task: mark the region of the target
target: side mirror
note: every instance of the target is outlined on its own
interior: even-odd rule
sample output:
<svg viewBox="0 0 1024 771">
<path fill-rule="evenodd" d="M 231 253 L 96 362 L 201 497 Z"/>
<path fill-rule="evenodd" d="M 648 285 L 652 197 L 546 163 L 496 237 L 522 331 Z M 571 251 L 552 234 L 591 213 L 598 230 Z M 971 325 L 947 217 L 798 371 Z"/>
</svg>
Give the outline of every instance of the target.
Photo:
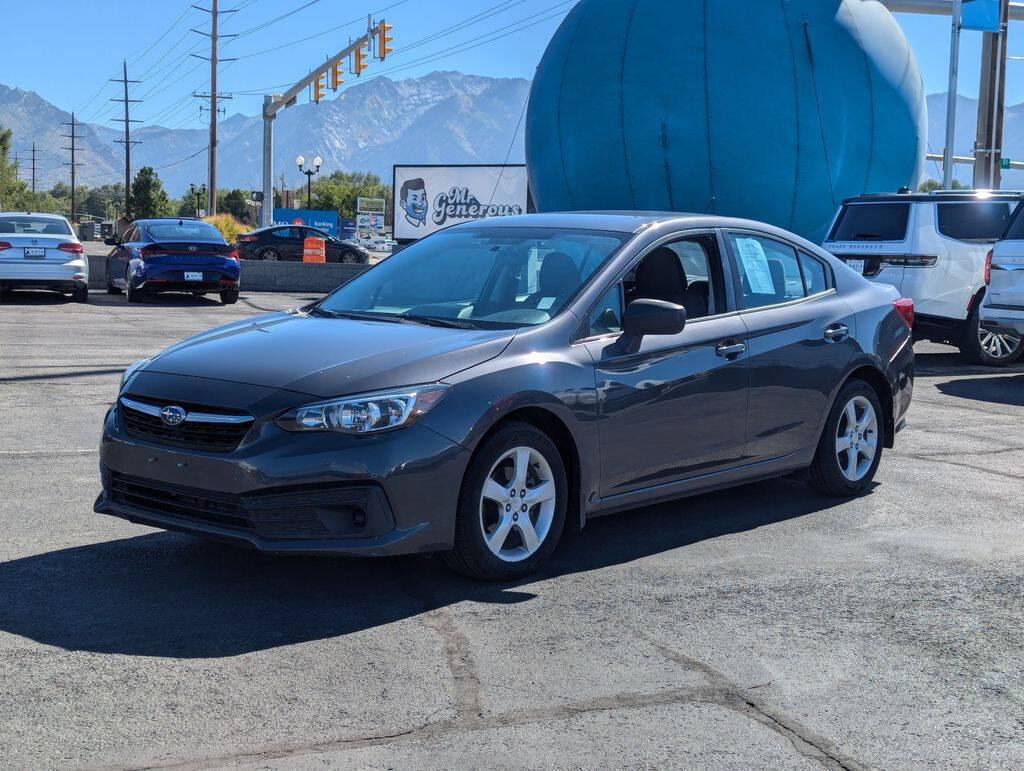
<svg viewBox="0 0 1024 771">
<path fill-rule="evenodd" d="M 110 237 L 106 237 L 108 238 L 104 238 L 104 244 L 110 246 L 118 246 L 118 242 L 116 238 Z"/>
<path fill-rule="evenodd" d="M 622 328 L 623 332 L 620 343 L 627 352 L 634 352 L 639 349 L 640 340 L 646 335 L 674 335 L 682 331 L 686 322 L 686 312 L 684 307 L 670 302 L 651 299 L 636 299 L 628 305 L 622 319 Z"/>
</svg>

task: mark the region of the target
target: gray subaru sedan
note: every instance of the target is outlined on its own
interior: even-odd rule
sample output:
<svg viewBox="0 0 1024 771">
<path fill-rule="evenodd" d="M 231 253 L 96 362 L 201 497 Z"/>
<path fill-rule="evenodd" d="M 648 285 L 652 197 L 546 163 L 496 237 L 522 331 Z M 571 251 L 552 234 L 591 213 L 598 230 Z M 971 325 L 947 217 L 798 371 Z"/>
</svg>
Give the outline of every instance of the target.
<svg viewBox="0 0 1024 771">
<path fill-rule="evenodd" d="M 102 489 L 94 510 L 151 526 L 209 536 L 278 553 L 385 555 L 438 551 L 460 572 L 486 580 L 512 580 L 528 574 L 554 550 L 564 529 L 582 527 L 592 517 L 760 479 L 793 473 L 826 495 L 854 496 L 869 489 L 883 453 L 903 425 L 913 388 L 912 304 L 892 287 L 871 283 L 813 244 L 786 231 L 752 221 L 665 213 L 571 213 L 518 216 L 458 225 L 423 239 L 375 266 L 313 305 L 223 326 L 184 341 L 130 367 L 104 423 L 101 450 Z"/>
</svg>

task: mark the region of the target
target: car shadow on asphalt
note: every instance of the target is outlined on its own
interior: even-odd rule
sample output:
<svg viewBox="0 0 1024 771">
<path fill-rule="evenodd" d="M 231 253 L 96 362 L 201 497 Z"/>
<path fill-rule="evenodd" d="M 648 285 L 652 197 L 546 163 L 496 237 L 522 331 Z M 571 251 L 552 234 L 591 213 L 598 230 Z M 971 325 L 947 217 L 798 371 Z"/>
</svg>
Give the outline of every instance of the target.
<svg viewBox="0 0 1024 771">
<path fill-rule="evenodd" d="M 1015 406 L 1024 406 L 1024 375 L 1002 375 L 999 376 L 952 380 L 937 384 L 936 387 L 942 394 L 971 400 Z"/>
<path fill-rule="evenodd" d="M 223 657 L 345 635 L 394 622 L 466 600 L 502 604 L 529 602 L 541 591 L 556 591 L 558 584 L 540 581 L 626 563 L 675 550 L 672 559 L 687 560 L 686 546 L 826 511 L 839 502 L 818 495 L 799 482 L 779 479 L 595 519 L 582 532 L 569 533 L 537 576 L 512 584 L 497 585 L 474 582 L 450 573 L 439 558 L 418 556 L 384 559 L 344 559 L 271 556 L 186 535 L 160 532 L 63 549 L 0 563 L 0 630 L 65 650 L 177 658 Z"/>
<path fill-rule="evenodd" d="M 915 352 L 915 370 L 917 374 L 932 376 L 948 376 L 981 375 L 1002 372 L 1013 372 L 1024 371 L 1024 361 L 1020 361 L 1004 368 L 1000 368 L 971 363 L 952 348 L 949 352 Z"/>
</svg>

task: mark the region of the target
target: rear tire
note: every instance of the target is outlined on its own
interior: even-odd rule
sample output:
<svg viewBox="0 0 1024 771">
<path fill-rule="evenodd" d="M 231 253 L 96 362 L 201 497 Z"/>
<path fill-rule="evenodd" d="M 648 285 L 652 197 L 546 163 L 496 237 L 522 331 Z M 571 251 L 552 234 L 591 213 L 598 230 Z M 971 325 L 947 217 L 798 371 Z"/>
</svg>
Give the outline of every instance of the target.
<svg viewBox="0 0 1024 771">
<path fill-rule="evenodd" d="M 831 409 L 809 471 L 809 484 L 821 494 L 838 497 L 852 497 L 865 492 L 872 481 L 881 459 L 884 441 L 884 417 L 878 397 L 873 388 L 862 380 L 852 379 L 841 389 Z"/>
<path fill-rule="evenodd" d="M 971 362 L 985 366 L 1000 367 L 1006 366 L 1016 361 L 1024 350 L 1022 338 L 988 331 L 980 327 L 980 308 L 982 301 L 980 297 L 975 303 L 967 322 L 959 348 L 962 354 Z"/>
<path fill-rule="evenodd" d="M 222 290 L 219 294 L 221 303 L 225 305 L 235 304 L 239 297 L 239 291 L 236 287 L 235 289 L 230 289 Z"/>
<path fill-rule="evenodd" d="M 464 476 L 456 514 L 454 548 L 444 554 L 445 561 L 454 570 L 472 578 L 489 581 L 508 581 L 522 578 L 535 570 L 555 549 L 565 523 L 568 495 L 566 472 L 558 449 L 547 435 L 530 424 L 511 422 L 501 427 L 476 450 Z"/>
<path fill-rule="evenodd" d="M 132 287 L 130 275 L 126 270 L 125 281 L 125 292 L 126 298 L 129 303 L 139 303 L 143 301 L 143 297 L 141 291 Z"/>
<path fill-rule="evenodd" d="M 79 303 L 88 303 L 88 287 L 81 287 L 75 289 L 72 294 L 73 301 Z"/>
</svg>

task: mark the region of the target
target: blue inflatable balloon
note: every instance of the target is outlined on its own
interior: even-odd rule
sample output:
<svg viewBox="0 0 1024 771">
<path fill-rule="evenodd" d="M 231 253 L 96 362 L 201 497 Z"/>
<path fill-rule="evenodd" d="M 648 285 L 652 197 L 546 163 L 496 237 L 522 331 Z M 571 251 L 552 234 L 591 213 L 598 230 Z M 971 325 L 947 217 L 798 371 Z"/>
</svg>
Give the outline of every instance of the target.
<svg viewBox="0 0 1024 771">
<path fill-rule="evenodd" d="M 532 194 L 539 210 L 640 209 L 715 213 L 764 220 L 819 242 L 842 198 L 866 192 L 895 192 L 902 186 L 916 186 L 923 166 L 926 137 L 926 109 L 921 76 L 907 42 L 891 14 L 876 0 L 582 0 L 564 20 L 542 58 L 532 87 L 527 120 L 527 156 Z"/>
</svg>

